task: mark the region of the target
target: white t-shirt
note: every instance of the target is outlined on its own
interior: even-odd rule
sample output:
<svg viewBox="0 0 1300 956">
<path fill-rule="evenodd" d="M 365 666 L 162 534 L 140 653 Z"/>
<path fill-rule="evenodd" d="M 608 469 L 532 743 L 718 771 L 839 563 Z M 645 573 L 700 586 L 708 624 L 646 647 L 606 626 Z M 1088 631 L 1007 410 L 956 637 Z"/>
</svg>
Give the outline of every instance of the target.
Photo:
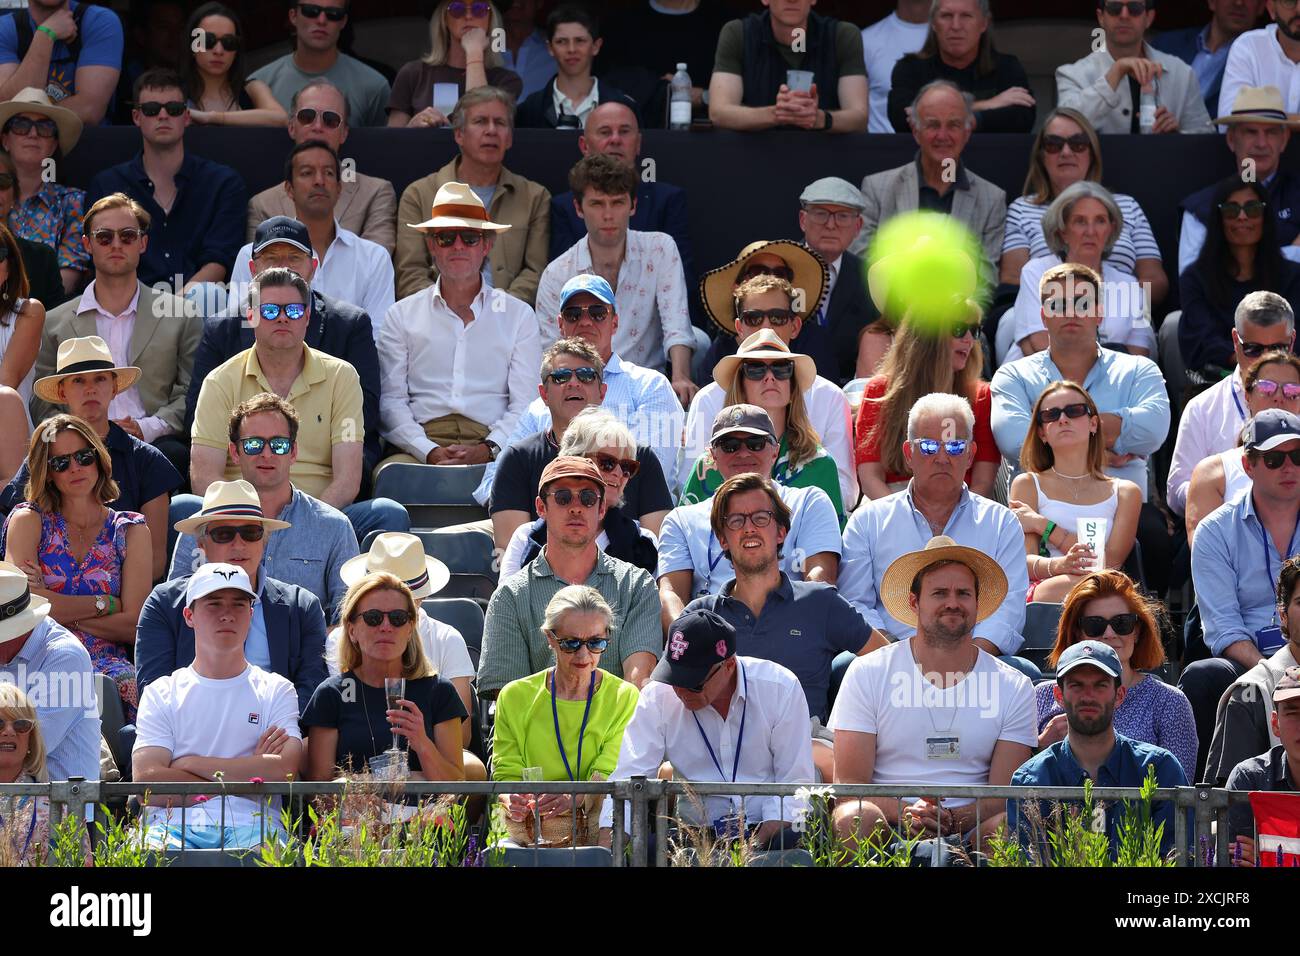
<svg viewBox="0 0 1300 956">
<path fill-rule="evenodd" d="M 918 52 L 924 44 L 929 27 L 928 21 L 914 24 L 901 20 L 896 12 L 891 12 L 888 16 L 862 30 L 865 63 L 870 87 L 868 133 L 895 133 L 888 116 L 888 99 L 892 83 L 892 72 L 898 60 L 908 53 Z"/>
<path fill-rule="evenodd" d="M 296 739 L 302 739 L 298 721 L 298 700 L 294 685 L 287 678 L 250 664 L 238 677 L 219 680 L 204 678 L 189 665 L 151 683 L 142 694 L 138 710 L 134 751 L 157 746 L 170 752 L 173 758 L 200 755 L 225 759 L 252 756 L 260 736 L 271 726 L 281 727 Z M 259 826 L 259 801 L 238 797 L 214 798 L 185 810 L 185 826 L 220 826 L 223 822 L 221 803 L 225 801 L 224 826 Z M 149 807 L 147 822 L 180 825 L 180 808 Z M 280 828 L 280 798 L 270 799 L 266 821 L 267 832 Z"/>
<path fill-rule="evenodd" d="M 474 677 L 476 673 L 463 637 L 455 628 L 432 618 L 421 607 L 418 611 L 417 626 L 425 654 L 436 674 L 449 681 L 461 677 Z M 343 628 L 337 626 L 329 632 L 326 643 L 326 661 L 329 674 L 333 676 L 340 673 L 338 652 Z"/>
<path fill-rule="evenodd" d="M 1027 677 L 980 649 L 975 667 L 956 685 L 942 689 L 929 682 L 916 666 L 909 638 L 853 661 L 846 673 L 830 718 L 829 729 L 876 734 L 876 754 L 872 783 L 878 785 L 925 784 L 955 786 L 987 784 L 994 747 L 1000 739 L 1033 747 L 1037 745 L 1036 712 L 1032 685 Z M 945 749 L 949 739 L 956 737 L 955 757 L 928 757 L 927 737 L 935 749 Z M 943 803 L 956 807 L 971 801 L 957 798 Z M 925 791 L 920 789 L 917 796 L 904 798 L 912 803 Z"/>
</svg>

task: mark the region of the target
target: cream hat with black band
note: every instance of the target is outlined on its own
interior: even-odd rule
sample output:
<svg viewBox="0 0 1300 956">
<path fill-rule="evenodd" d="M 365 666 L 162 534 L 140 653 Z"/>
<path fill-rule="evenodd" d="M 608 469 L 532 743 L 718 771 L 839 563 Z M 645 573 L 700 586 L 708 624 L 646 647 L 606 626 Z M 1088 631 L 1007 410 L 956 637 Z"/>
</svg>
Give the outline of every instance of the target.
<svg viewBox="0 0 1300 956">
<path fill-rule="evenodd" d="M 394 532 L 384 532 L 375 537 L 368 552 L 349 559 L 340 567 L 340 575 L 344 583 L 350 587 L 368 574 L 379 572 L 390 573 L 402 580 L 417 600 L 429 597 L 444 588 L 450 579 L 449 569 L 440 561 L 425 554 L 421 540 L 416 535 Z"/>
<path fill-rule="evenodd" d="M 52 404 L 66 404 L 66 400 L 59 395 L 59 385 L 64 378 L 80 374 L 104 371 L 113 373 L 116 378 L 114 395 L 120 394 L 134 385 L 141 376 L 141 369 L 133 366 L 117 366 L 105 341 L 99 335 L 66 339 L 58 347 L 55 372 L 34 382 L 33 391 L 36 396 Z"/>
<path fill-rule="evenodd" d="M 207 488 L 201 509 L 192 516 L 175 523 L 174 527 L 177 532 L 195 535 L 210 522 L 217 520 L 238 520 L 263 524 L 268 532 L 291 528 L 291 523 L 276 519 L 265 517 L 256 491 L 250 483 L 242 478 L 231 481 L 215 481 Z"/>
<path fill-rule="evenodd" d="M 0 644 L 26 635 L 48 616 L 50 611 L 50 602 L 43 597 L 31 593 L 27 577 L 17 566 L 0 560 Z"/>
</svg>

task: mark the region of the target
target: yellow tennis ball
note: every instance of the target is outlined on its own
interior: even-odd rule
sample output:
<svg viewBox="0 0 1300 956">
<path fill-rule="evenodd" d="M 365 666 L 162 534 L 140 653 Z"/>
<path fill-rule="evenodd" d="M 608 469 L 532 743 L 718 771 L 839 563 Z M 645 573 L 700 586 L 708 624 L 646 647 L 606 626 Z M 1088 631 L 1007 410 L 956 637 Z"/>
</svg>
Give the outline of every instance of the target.
<svg viewBox="0 0 1300 956">
<path fill-rule="evenodd" d="M 917 212 L 894 217 L 878 230 L 869 253 L 869 282 L 874 300 L 883 313 L 897 320 L 906 315 L 916 325 L 938 332 L 958 321 L 964 321 L 968 313 L 967 302 L 978 294 L 980 282 L 977 264 L 981 253 L 978 241 L 963 224 L 949 216 L 931 212 Z"/>
</svg>

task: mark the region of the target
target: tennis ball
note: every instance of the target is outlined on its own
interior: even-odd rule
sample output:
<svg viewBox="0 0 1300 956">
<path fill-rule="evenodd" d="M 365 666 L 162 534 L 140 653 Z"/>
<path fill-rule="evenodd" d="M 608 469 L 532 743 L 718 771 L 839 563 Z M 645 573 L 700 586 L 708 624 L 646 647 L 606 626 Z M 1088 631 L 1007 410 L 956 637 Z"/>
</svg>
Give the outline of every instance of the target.
<svg viewBox="0 0 1300 956">
<path fill-rule="evenodd" d="M 906 317 L 915 325 L 938 333 L 969 316 L 969 300 L 977 298 L 980 282 L 978 267 L 982 250 L 970 231 L 956 219 L 939 213 L 923 211 L 901 215 L 891 219 L 878 230 L 869 252 L 868 282 L 873 299 L 882 313 L 896 320 Z"/>
</svg>

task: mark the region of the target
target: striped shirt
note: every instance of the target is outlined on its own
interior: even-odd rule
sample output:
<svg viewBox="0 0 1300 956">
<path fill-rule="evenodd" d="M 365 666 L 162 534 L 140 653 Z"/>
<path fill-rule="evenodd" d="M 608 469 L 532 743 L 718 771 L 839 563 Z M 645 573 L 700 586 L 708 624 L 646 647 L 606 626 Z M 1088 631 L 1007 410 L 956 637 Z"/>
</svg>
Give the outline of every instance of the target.
<svg viewBox="0 0 1300 956">
<path fill-rule="evenodd" d="M 1135 274 L 1137 259 L 1161 259 L 1161 254 L 1147 218 L 1137 201 L 1127 194 L 1113 193 L 1113 197 L 1122 215 L 1124 222 L 1118 239 L 1105 261 L 1123 272 Z M 1028 248 L 1031 259 L 1050 254 L 1042 229 L 1042 219 L 1048 205 L 1036 205 L 1023 196 L 1014 200 L 1008 208 L 1002 249 L 1003 253 L 1016 249 Z"/>
</svg>

